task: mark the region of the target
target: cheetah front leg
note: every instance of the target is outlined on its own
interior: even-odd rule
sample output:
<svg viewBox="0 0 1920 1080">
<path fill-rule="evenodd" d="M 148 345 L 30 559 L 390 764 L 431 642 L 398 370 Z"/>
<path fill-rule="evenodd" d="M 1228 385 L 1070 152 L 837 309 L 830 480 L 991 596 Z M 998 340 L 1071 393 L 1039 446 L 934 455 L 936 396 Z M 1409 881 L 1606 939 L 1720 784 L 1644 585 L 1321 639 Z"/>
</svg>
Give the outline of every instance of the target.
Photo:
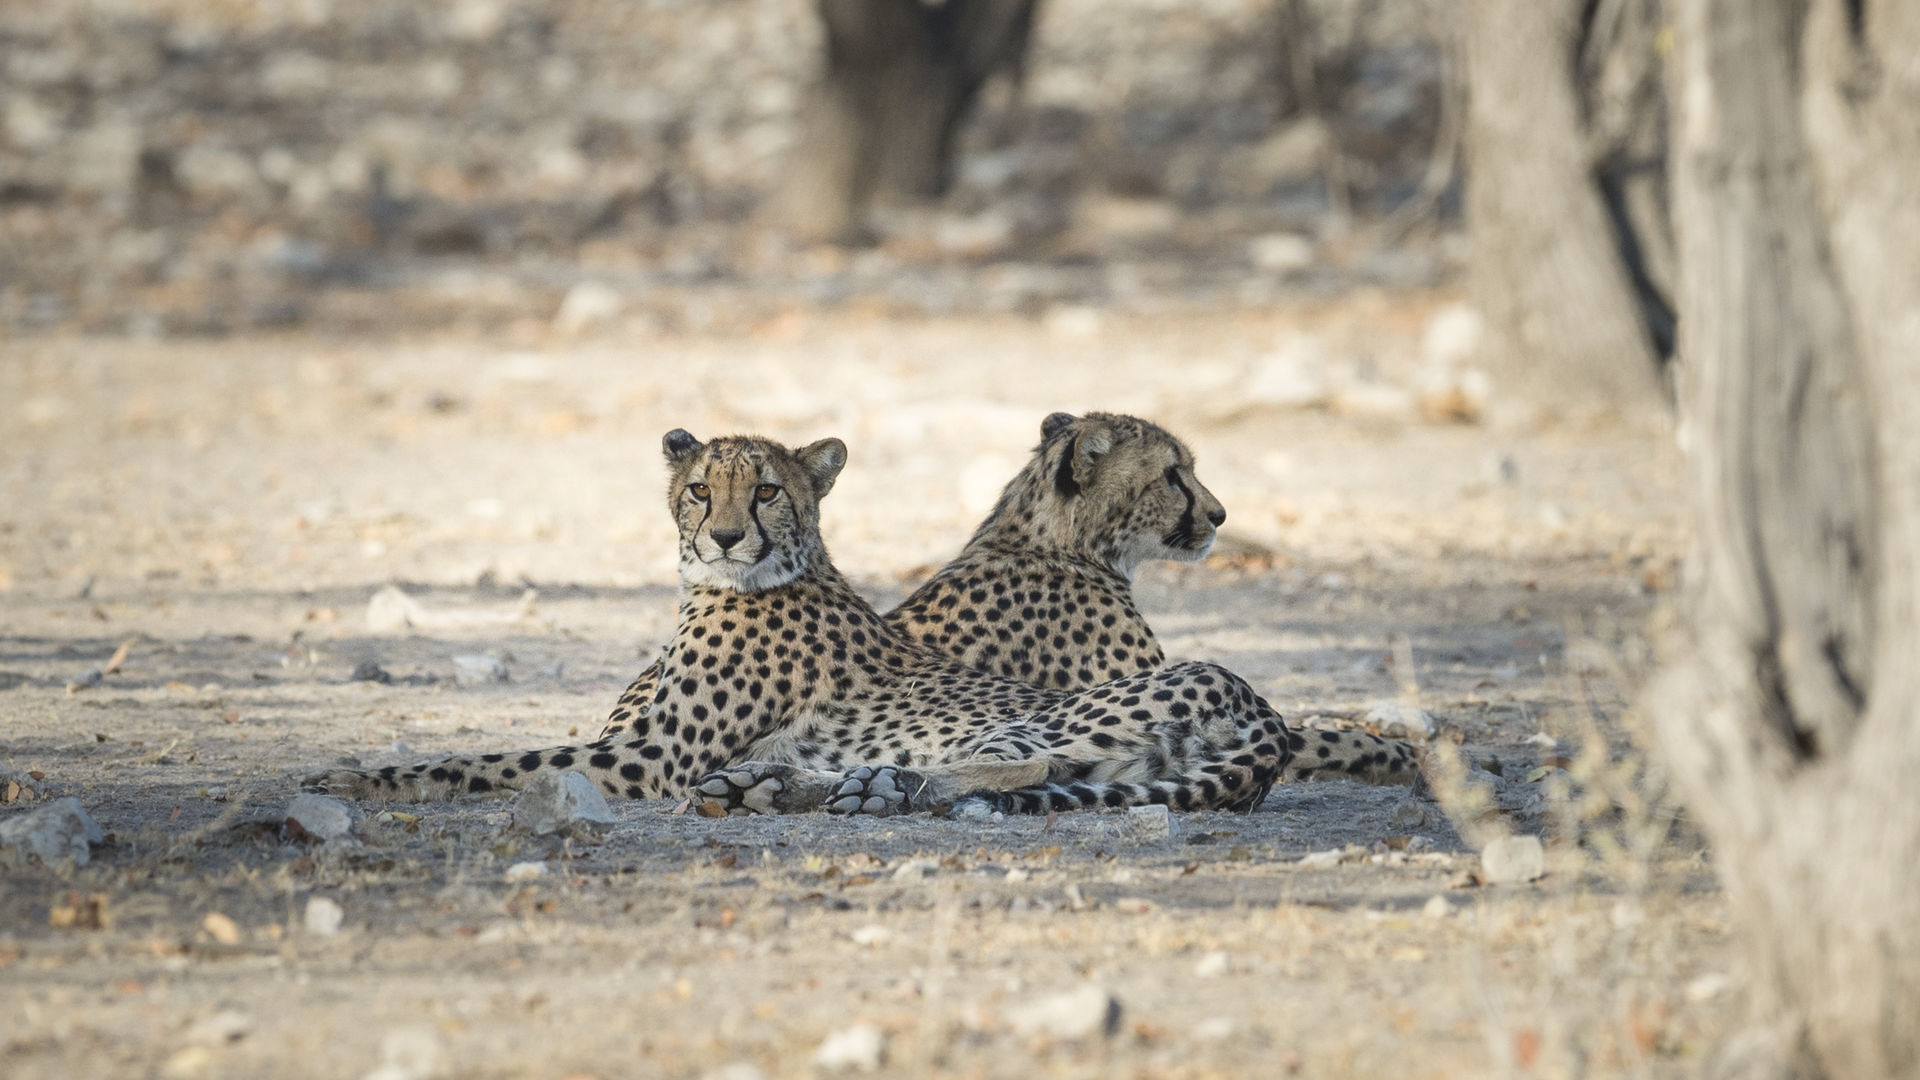
<svg viewBox="0 0 1920 1080">
<path fill-rule="evenodd" d="M 1026 787 L 1046 780 L 1050 766 L 1046 760 L 1031 758 L 1015 760 L 982 758 L 914 768 L 887 765 L 858 767 L 844 774 L 825 806 L 834 813 L 884 815 L 922 811 L 944 814 L 964 795 L 984 790 L 995 791 Z"/>
</svg>

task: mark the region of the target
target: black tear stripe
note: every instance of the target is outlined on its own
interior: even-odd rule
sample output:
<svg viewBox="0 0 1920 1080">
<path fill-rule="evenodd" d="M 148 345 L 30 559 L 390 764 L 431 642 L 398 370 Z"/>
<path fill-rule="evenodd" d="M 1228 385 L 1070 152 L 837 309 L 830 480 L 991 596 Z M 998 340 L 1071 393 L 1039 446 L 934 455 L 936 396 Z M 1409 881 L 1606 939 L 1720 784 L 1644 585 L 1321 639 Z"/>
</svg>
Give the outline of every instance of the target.
<svg viewBox="0 0 1920 1080">
<path fill-rule="evenodd" d="M 1072 440 L 1066 440 L 1059 465 L 1055 472 L 1054 485 L 1058 494 L 1065 498 L 1075 497 L 1081 493 L 1081 487 L 1073 475 L 1073 465 L 1074 453 Z"/>
<path fill-rule="evenodd" d="M 772 554 L 773 546 L 771 539 L 765 527 L 759 520 L 757 499 L 749 499 L 749 515 L 761 540 L 761 552 L 756 557 L 753 563 L 758 564 Z"/>
<path fill-rule="evenodd" d="M 1186 506 L 1179 520 L 1173 529 L 1162 538 L 1165 545 L 1171 548 L 1178 548 L 1188 546 L 1192 540 L 1194 525 L 1194 512 L 1197 501 L 1195 495 L 1180 478 L 1176 469 L 1170 468 L 1167 473 L 1168 480 L 1186 497 Z"/>
</svg>

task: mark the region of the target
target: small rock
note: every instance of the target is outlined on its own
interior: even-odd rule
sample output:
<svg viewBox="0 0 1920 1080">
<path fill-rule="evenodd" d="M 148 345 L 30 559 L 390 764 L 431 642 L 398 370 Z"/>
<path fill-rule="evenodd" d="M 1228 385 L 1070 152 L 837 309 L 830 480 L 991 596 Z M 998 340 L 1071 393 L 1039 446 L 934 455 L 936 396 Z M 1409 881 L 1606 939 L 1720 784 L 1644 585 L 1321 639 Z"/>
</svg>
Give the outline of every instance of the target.
<svg viewBox="0 0 1920 1080">
<path fill-rule="evenodd" d="M 849 936 L 855 943 L 864 947 L 873 947 L 888 942 L 892 937 L 892 932 L 885 927 L 877 924 L 870 924 L 858 928 L 851 932 Z"/>
<path fill-rule="evenodd" d="M 1211 978 L 1226 974 L 1230 968 L 1230 957 L 1225 950 L 1214 950 L 1204 955 L 1195 966 L 1193 973 L 1196 978 Z"/>
<path fill-rule="evenodd" d="M 210 912 L 202 919 L 201 928 L 219 944 L 227 946 L 237 946 L 243 941 L 243 934 L 237 923 L 230 917 L 220 912 Z"/>
<path fill-rule="evenodd" d="M 885 1036 L 877 1027 L 861 1023 L 831 1034 L 820 1044 L 813 1057 L 814 1065 L 832 1071 L 850 1070 L 873 1071 L 881 1066 L 885 1050 Z"/>
<path fill-rule="evenodd" d="M 1027 881 L 1031 876 L 1030 872 L 1022 868 L 1015 867 L 1007 870 L 1004 881 L 1008 884 L 1018 884 Z"/>
<path fill-rule="evenodd" d="M 1279 274 L 1292 274 L 1311 268 L 1316 260 L 1315 245 L 1309 238 L 1289 233 L 1273 233 L 1255 237 L 1248 242 L 1248 257 L 1257 268 Z"/>
<path fill-rule="evenodd" d="M 319 794 L 303 793 L 292 800 L 287 809 L 285 820 L 294 839 L 305 837 L 324 842 L 351 837 L 354 821 L 353 811 L 347 804 L 338 799 Z"/>
<path fill-rule="evenodd" d="M 509 883 L 523 883 L 535 880 L 547 874 L 547 864 L 543 861 L 525 861 L 516 863 L 508 867 L 504 873 L 504 880 Z"/>
<path fill-rule="evenodd" d="M 538 837 L 553 835 L 582 840 L 596 840 L 605 836 L 616 823 L 610 807 L 603 795 L 583 773 L 571 770 L 559 773 L 538 773 L 515 799 L 512 808 L 511 829 Z"/>
<path fill-rule="evenodd" d="M 307 932 L 319 936 L 332 936 L 338 932 L 344 920 L 344 913 L 339 904 L 329 898 L 316 896 L 309 899 L 304 910 L 303 923 Z"/>
<path fill-rule="evenodd" d="M 365 660 L 356 665 L 350 676 L 350 681 L 357 682 L 373 682 L 383 684 L 391 684 L 393 676 L 376 661 L 372 660 Z"/>
<path fill-rule="evenodd" d="M 1710 1001 L 1723 995 L 1733 988 L 1734 981 L 1728 974 L 1717 972 L 1711 972 L 1700 976 L 1689 982 L 1683 990 L 1688 1001 L 1696 1004 Z"/>
<path fill-rule="evenodd" d="M 1493 884 L 1529 883 L 1545 874 L 1544 850 L 1539 838 L 1531 835 L 1515 835 L 1500 838 L 1488 843 L 1481 853 L 1482 871 L 1486 881 Z"/>
<path fill-rule="evenodd" d="M 18 848 L 35 853 L 49 868 L 69 859 L 74 866 L 84 866 L 90 860 L 90 846 L 104 842 L 104 832 L 82 807 L 77 798 L 68 796 L 26 812 L 12 815 L 0 821 L 0 848 Z"/>
<path fill-rule="evenodd" d="M 1453 912 L 1452 906 L 1445 897 L 1437 894 L 1428 900 L 1421 911 L 1423 917 L 1429 919 L 1441 919 L 1449 917 Z"/>
<path fill-rule="evenodd" d="M 1199 1022 L 1193 1029 L 1194 1039 L 1201 1041 L 1218 1041 L 1230 1037 L 1235 1029 L 1234 1021 L 1225 1017 L 1212 1017 Z"/>
<path fill-rule="evenodd" d="M 1071 991 L 1035 1000 L 1017 1008 L 1008 1018 L 1013 1030 L 1024 1035 L 1043 1035 L 1065 1040 L 1079 1040 L 1096 1036 L 1109 1037 L 1118 1031 L 1122 1012 L 1120 1000 L 1104 988 L 1093 984 L 1085 984 Z"/>
<path fill-rule="evenodd" d="M 701 1080 L 767 1080 L 766 1074 L 754 1064 L 747 1062 L 729 1062 L 702 1074 Z"/>
<path fill-rule="evenodd" d="M 940 865 L 931 859 L 917 858 L 908 860 L 897 867 L 891 876 L 894 881 L 918 881 L 937 873 Z"/>
<path fill-rule="evenodd" d="M 1438 734 L 1439 726 L 1437 718 L 1419 707 L 1389 701 L 1380 701 L 1370 705 L 1363 716 L 1363 723 L 1376 728 L 1383 736 L 1425 742 Z"/>
<path fill-rule="evenodd" d="M 475 686 L 509 681 L 508 668 L 499 658 L 483 655 L 462 655 L 453 658 L 455 683 L 461 686 Z"/>
<path fill-rule="evenodd" d="M 186 1033 L 186 1040 L 191 1044 L 205 1046 L 219 1046 L 238 1041 L 252 1030 L 252 1021 L 247 1015 L 233 1010 L 223 1010 L 190 1025 Z"/>
<path fill-rule="evenodd" d="M 102 683 L 104 676 L 100 669 L 89 669 L 70 678 L 65 685 L 66 693 L 71 694 L 98 687 Z"/>
<path fill-rule="evenodd" d="M 1423 803 L 1415 798 L 1406 798 L 1396 805 L 1390 816 L 1390 823 L 1395 829 L 1414 830 L 1428 823 L 1428 813 Z"/>
<path fill-rule="evenodd" d="M 1130 807 L 1124 817 L 1123 835 L 1129 840 L 1136 843 L 1152 843 L 1170 840 L 1176 835 L 1177 827 L 1167 806 L 1158 804 Z"/>
<path fill-rule="evenodd" d="M 1342 850 L 1327 850 L 1311 853 L 1301 858 L 1297 865 L 1305 869 L 1326 869 L 1335 867 L 1345 861 L 1346 853 Z"/>
<path fill-rule="evenodd" d="M 621 314 L 624 306 L 624 299 L 618 291 L 603 282 L 585 281 L 574 285 L 568 290 L 554 318 L 554 329 L 562 334 L 570 336 L 583 334 L 610 323 Z"/>
</svg>

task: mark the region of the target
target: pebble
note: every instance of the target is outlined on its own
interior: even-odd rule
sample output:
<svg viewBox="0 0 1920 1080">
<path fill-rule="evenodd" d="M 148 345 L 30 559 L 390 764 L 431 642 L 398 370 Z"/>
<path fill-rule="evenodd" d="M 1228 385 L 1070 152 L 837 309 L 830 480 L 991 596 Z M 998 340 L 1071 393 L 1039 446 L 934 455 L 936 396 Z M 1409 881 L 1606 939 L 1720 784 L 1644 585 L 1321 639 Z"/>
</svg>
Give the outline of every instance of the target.
<svg viewBox="0 0 1920 1080">
<path fill-rule="evenodd" d="M 1340 865 L 1346 858 L 1346 853 L 1342 850 L 1335 849 L 1309 853 L 1298 861 L 1297 865 L 1305 869 L 1328 869 Z"/>
<path fill-rule="evenodd" d="M 605 836 L 617 824 L 608 802 L 587 776 L 577 771 L 570 770 L 560 773 L 546 772 L 535 775 L 514 800 L 510 827 L 515 831 L 537 836 L 561 836 L 584 840 L 596 840 Z"/>
<path fill-rule="evenodd" d="M 65 685 L 67 693 L 72 694 L 85 690 L 96 688 L 102 683 L 104 676 L 100 669 L 89 669 L 70 678 Z"/>
<path fill-rule="evenodd" d="M 1390 824 L 1397 829 L 1413 830 L 1428 823 L 1428 811 L 1422 802 L 1415 798 L 1406 798 L 1396 805 L 1390 815 Z"/>
<path fill-rule="evenodd" d="M 917 858 L 908 860 L 897 867 L 891 875 L 894 881 L 918 881 L 937 873 L 940 865 L 932 859 Z"/>
<path fill-rule="evenodd" d="M 382 667 L 376 660 L 365 660 L 356 665 L 350 676 L 350 681 L 357 682 L 373 682 L 383 684 L 392 684 L 392 675 Z"/>
<path fill-rule="evenodd" d="M 885 1036 L 879 1029 L 869 1024 L 859 1023 L 829 1035 L 816 1050 L 813 1059 L 815 1065 L 828 1071 L 874 1071 L 881 1065 L 885 1051 Z"/>
<path fill-rule="evenodd" d="M 344 912 L 338 903 L 326 897 L 310 897 L 304 909 L 303 924 L 307 932 L 319 936 L 332 936 L 340 930 L 344 919 Z"/>
<path fill-rule="evenodd" d="M 1034 1000 L 1016 1008 L 1007 1018 L 1015 1031 L 1024 1035 L 1043 1035 L 1064 1040 L 1080 1040 L 1095 1036 L 1110 1037 L 1118 1030 L 1122 1012 L 1122 1004 L 1109 990 L 1094 984 L 1086 984 L 1071 991 Z"/>
<path fill-rule="evenodd" d="M 1444 896 L 1436 894 L 1427 901 L 1421 911 L 1423 918 L 1438 920 L 1449 917 L 1454 909 Z"/>
<path fill-rule="evenodd" d="M 297 827 L 313 839 L 325 842 L 351 837 L 354 821 L 353 811 L 344 801 L 324 795 L 304 793 L 295 797 L 289 805 L 284 818 L 288 825 Z"/>
<path fill-rule="evenodd" d="M 1203 979 L 1216 977 L 1226 974 L 1230 969 L 1230 957 L 1225 950 L 1214 950 L 1204 955 L 1196 964 L 1193 971 L 1194 977 Z"/>
<path fill-rule="evenodd" d="M 1487 844 L 1481 853 L 1482 873 L 1487 883 L 1504 884 L 1531 882 L 1543 876 L 1545 872 L 1544 850 L 1539 838 L 1531 835 L 1513 835 L 1499 838 Z"/>
<path fill-rule="evenodd" d="M 474 686 L 506 682 L 510 680 L 506 664 L 498 658 L 484 655 L 462 655 L 453 658 L 455 683 L 461 686 Z"/>
<path fill-rule="evenodd" d="M 1125 815 L 1123 833 L 1126 838 L 1136 843 L 1152 843 L 1170 840 L 1177 834 L 1177 827 L 1167 806 L 1158 804 L 1130 807 Z"/>
<path fill-rule="evenodd" d="M 522 883 L 534 880 L 546 875 L 548 871 L 545 861 L 525 861 L 512 864 L 507 868 L 504 874 L 505 881 L 509 883 Z"/>
<path fill-rule="evenodd" d="M 0 848 L 19 848 L 32 852 L 50 867 L 70 859 L 74 866 L 85 866 L 90 859 L 91 845 L 104 843 L 104 833 L 75 797 L 67 796 L 26 812 L 0 820 Z"/>
<path fill-rule="evenodd" d="M 1383 736 L 1425 742 L 1438 734 L 1439 722 L 1432 714 L 1418 707 L 1390 701 L 1380 701 L 1370 705 L 1363 716 L 1363 722 L 1377 729 Z"/>
<path fill-rule="evenodd" d="M 1711 972 L 1702 975 L 1689 982 L 1684 989 L 1684 994 L 1688 1001 L 1696 1004 L 1710 1001 L 1723 995 L 1733 988 L 1735 982 L 1727 973 Z"/>
</svg>

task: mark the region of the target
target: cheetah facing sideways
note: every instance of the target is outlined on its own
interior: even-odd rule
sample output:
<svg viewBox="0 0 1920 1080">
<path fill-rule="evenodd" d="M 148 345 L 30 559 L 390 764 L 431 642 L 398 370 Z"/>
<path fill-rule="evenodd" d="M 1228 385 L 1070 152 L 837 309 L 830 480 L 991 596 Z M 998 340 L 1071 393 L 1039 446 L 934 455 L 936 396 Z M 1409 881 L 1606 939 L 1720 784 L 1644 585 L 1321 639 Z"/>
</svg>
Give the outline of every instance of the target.
<svg viewBox="0 0 1920 1080">
<path fill-rule="evenodd" d="M 663 656 L 651 704 L 620 734 L 582 746 L 467 756 L 377 770 L 332 770 L 309 778 L 309 787 L 350 796 L 416 799 L 520 787 L 531 772 L 578 769 L 611 792 L 638 798 L 672 796 L 690 788 L 733 809 L 783 813 L 823 808 L 852 812 L 944 811 L 969 795 L 994 809 L 1019 812 L 1161 803 L 1181 809 L 1251 809 L 1264 798 L 1292 754 L 1283 719 L 1240 678 L 1215 664 L 1185 663 L 1072 691 L 1047 689 L 967 668 L 919 640 L 900 635 L 873 610 L 831 563 L 819 534 L 819 504 L 845 463 L 845 446 L 833 438 L 794 451 L 761 438 L 731 437 L 704 443 L 678 429 L 662 440 L 671 473 L 667 503 L 679 527 L 682 594 L 678 627 Z"/>
<path fill-rule="evenodd" d="M 1157 559 L 1196 561 L 1208 553 L 1227 511 L 1198 478 L 1193 454 L 1179 439 L 1151 422 L 1125 415 L 1053 413 L 1041 425 L 1041 443 L 958 556 L 883 618 L 896 633 L 922 642 L 975 670 L 1051 689 L 1076 690 L 1158 669 L 1165 653 L 1132 599 L 1132 577 L 1141 563 Z M 1283 782 L 1336 778 L 1372 783 L 1419 785 L 1417 754 L 1409 744 L 1361 732 L 1294 728 L 1289 734 L 1293 755 L 1283 773 Z M 654 698 L 658 664 L 644 671 L 622 695 L 599 739 L 614 738 L 629 729 Z"/>
</svg>

